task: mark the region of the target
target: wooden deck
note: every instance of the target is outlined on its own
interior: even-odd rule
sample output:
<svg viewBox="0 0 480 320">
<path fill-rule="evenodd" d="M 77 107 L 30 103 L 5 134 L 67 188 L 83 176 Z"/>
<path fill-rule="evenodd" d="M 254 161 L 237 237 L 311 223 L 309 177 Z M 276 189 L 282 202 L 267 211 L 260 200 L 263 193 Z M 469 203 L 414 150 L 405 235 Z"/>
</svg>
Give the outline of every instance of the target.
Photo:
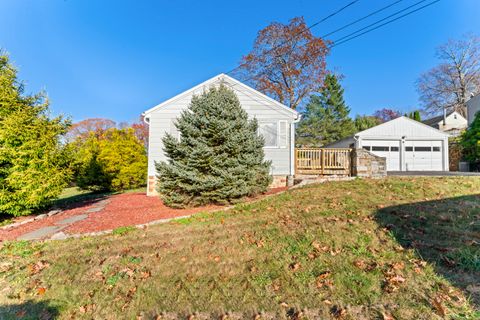
<svg viewBox="0 0 480 320">
<path fill-rule="evenodd" d="M 342 175 L 347 176 L 351 175 L 351 149 L 347 148 L 296 148 L 295 153 L 295 174 L 312 175 Z"/>
</svg>

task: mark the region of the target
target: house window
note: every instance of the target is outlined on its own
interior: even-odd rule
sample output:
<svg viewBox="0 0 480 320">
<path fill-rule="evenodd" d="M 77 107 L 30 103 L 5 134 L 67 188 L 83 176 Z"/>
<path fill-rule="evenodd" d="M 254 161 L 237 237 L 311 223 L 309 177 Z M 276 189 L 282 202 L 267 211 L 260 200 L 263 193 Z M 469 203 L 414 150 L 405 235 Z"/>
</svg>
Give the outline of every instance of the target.
<svg viewBox="0 0 480 320">
<path fill-rule="evenodd" d="M 413 147 L 406 147 L 406 152 L 413 152 Z"/>
<path fill-rule="evenodd" d="M 364 148 L 365 150 L 370 151 L 370 148 L 372 147 L 368 146 L 363 146 L 363 150 Z"/>
<path fill-rule="evenodd" d="M 387 152 L 389 151 L 389 147 L 387 146 L 372 146 L 372 151 L 387 151 Z"/>
<path fill-rule="evenodd" d="M 276 122 L 260 122 L 259 125 L 258 129 L 258 133 L 264 137 L 264 146 L 267 147 L 277 147 L 278 143 L 278 123 Z"/>
<path fill-rule="evenodd" d="M 433 152 L 440 152 L 441 148 L 440 150 L 440 147 L 433 147 Z"/>
<path fill-rule="evenodd" d="M 390 150 L 392 151 L 390 152 L 398 152 L 399 151 L 399 147 L 392 146 Z"/>
<path fill-rule="evenodd" d="M 431 147 L 415 147 L 415 151 L 418 152 L 431 152 Z"/>
</svg>

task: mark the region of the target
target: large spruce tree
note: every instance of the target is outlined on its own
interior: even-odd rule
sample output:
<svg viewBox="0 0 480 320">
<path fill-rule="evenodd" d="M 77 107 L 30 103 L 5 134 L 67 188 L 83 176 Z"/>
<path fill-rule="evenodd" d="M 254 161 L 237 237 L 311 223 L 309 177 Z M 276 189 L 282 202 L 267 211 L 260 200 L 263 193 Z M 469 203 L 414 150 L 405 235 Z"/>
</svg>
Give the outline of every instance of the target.
<svg viewBox="0 0 480 320">
<path fill-rule="evenodd" d="M 344 91 L 335 75 L 330 74 L 326 76 L 323 89 L 319 95 L 312 95 L 297 129 L 297 143 L 306 146 L 319 147 L 332 142 L 339 140 L 355 133 L 355 126 L 353 121 L 349 116 L 350 109 L 345 102 L 343 96 Z"/>
<path fill-rule="evenodd" d="M 180 140 L 167 133 L 163 140 L 164 150 L 168 158 L 168 162 L 161 162 L 156 164 L 158 182 L 158 190 L 162 199 L 167 205 L 175 207 L 193 206 L 211 203 L 229 203 L 246 196 L 251 196 L 265 191 L 270 183 L 270 162 L 264 160 L 263 146 L 264 142 L 263 138 L 257 134 L 257 120 L 248 120 L 248 114 L 243 110 L 237 97 L 233 91 L 222 85 L 217 88 L 212 88 L 201 95 L 193 97 L 188 109 L 182 113 L 175 123 L 180 134 Z"/>
<path fill-rule="evenodd" d="M 63 153 L 60 141 L 61 137 L 66 131 L 69 123 L 61 117 L 51 118 L 48 112 L 48 101 L 44 94 L 25 95 L 23 85 L 17 80 L 17 71 L 9 62 L 8 55 L 0 53 L 0 213 L 15 215 L 25 215 L 47 204 L 49 200 L 57 197 L 67 183 L 69 170 L 66 164 L 66 158 Z"/>
</svg>

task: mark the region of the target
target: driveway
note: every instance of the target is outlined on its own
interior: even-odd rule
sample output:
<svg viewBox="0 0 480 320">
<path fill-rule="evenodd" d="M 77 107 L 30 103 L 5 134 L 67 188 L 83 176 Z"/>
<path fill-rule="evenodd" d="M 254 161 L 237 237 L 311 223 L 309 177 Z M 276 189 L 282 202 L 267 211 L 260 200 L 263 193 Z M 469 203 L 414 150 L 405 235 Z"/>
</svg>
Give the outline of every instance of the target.
<svg viewBox="0 0 480 320">
<path fill-rule="evenodd" d="M 391 171 L 387 172 L 388 177 L 389 176 L 430 176 L 434 177 L 447 176 L 479 176 L 480 178 L 480 172 L 470 172 L 438 171 Z"/>
</svg>

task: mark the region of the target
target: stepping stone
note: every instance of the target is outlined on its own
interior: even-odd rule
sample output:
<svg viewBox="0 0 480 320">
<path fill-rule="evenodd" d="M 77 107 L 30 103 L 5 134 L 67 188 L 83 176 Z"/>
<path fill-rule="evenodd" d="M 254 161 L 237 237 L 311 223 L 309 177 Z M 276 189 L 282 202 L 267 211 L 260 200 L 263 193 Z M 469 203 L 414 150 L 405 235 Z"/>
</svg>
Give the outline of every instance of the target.
<svg viewBox="0 0 480 320">
<path fill-rule="evenodd" d="M 17 238 L 17 240 L 38 240 L 44 238 L 53 234 L 63 229 L 63 227 L 57 226 L 47 226 L 22 235 Z"/>
<path fill-rule="evenodd" d="M 89 216 L 86 214 L 82 214 L 78 215 L 72 216 L 56 222 L 55 224 L 58 225 L 66 225 L 71 224 L 85 219 Z"/>
<path fill-rule="evenodd" d="M 102 206 L 100 207 L 94 207 L 89 209 L 84 212 L 88 213 L 91 213 L 98 212 L 104 209 L 104 207 Z"/>
<path fill-rule="evenodd" d="M 56 233 L 49 238 L 52 240 L 62 240 L 67 239 L 67 235 L 63 232 L 60 232 Z"/>
<path fill-rule="evenodd" d="M 110 200 L 109 199 L 106 199 L 102 200 L 98 202 L 95 204 L 93 205 L 98 206 L 104 206 L 108 204 L 109 202 L 110 204 Z"/>
</svg>

